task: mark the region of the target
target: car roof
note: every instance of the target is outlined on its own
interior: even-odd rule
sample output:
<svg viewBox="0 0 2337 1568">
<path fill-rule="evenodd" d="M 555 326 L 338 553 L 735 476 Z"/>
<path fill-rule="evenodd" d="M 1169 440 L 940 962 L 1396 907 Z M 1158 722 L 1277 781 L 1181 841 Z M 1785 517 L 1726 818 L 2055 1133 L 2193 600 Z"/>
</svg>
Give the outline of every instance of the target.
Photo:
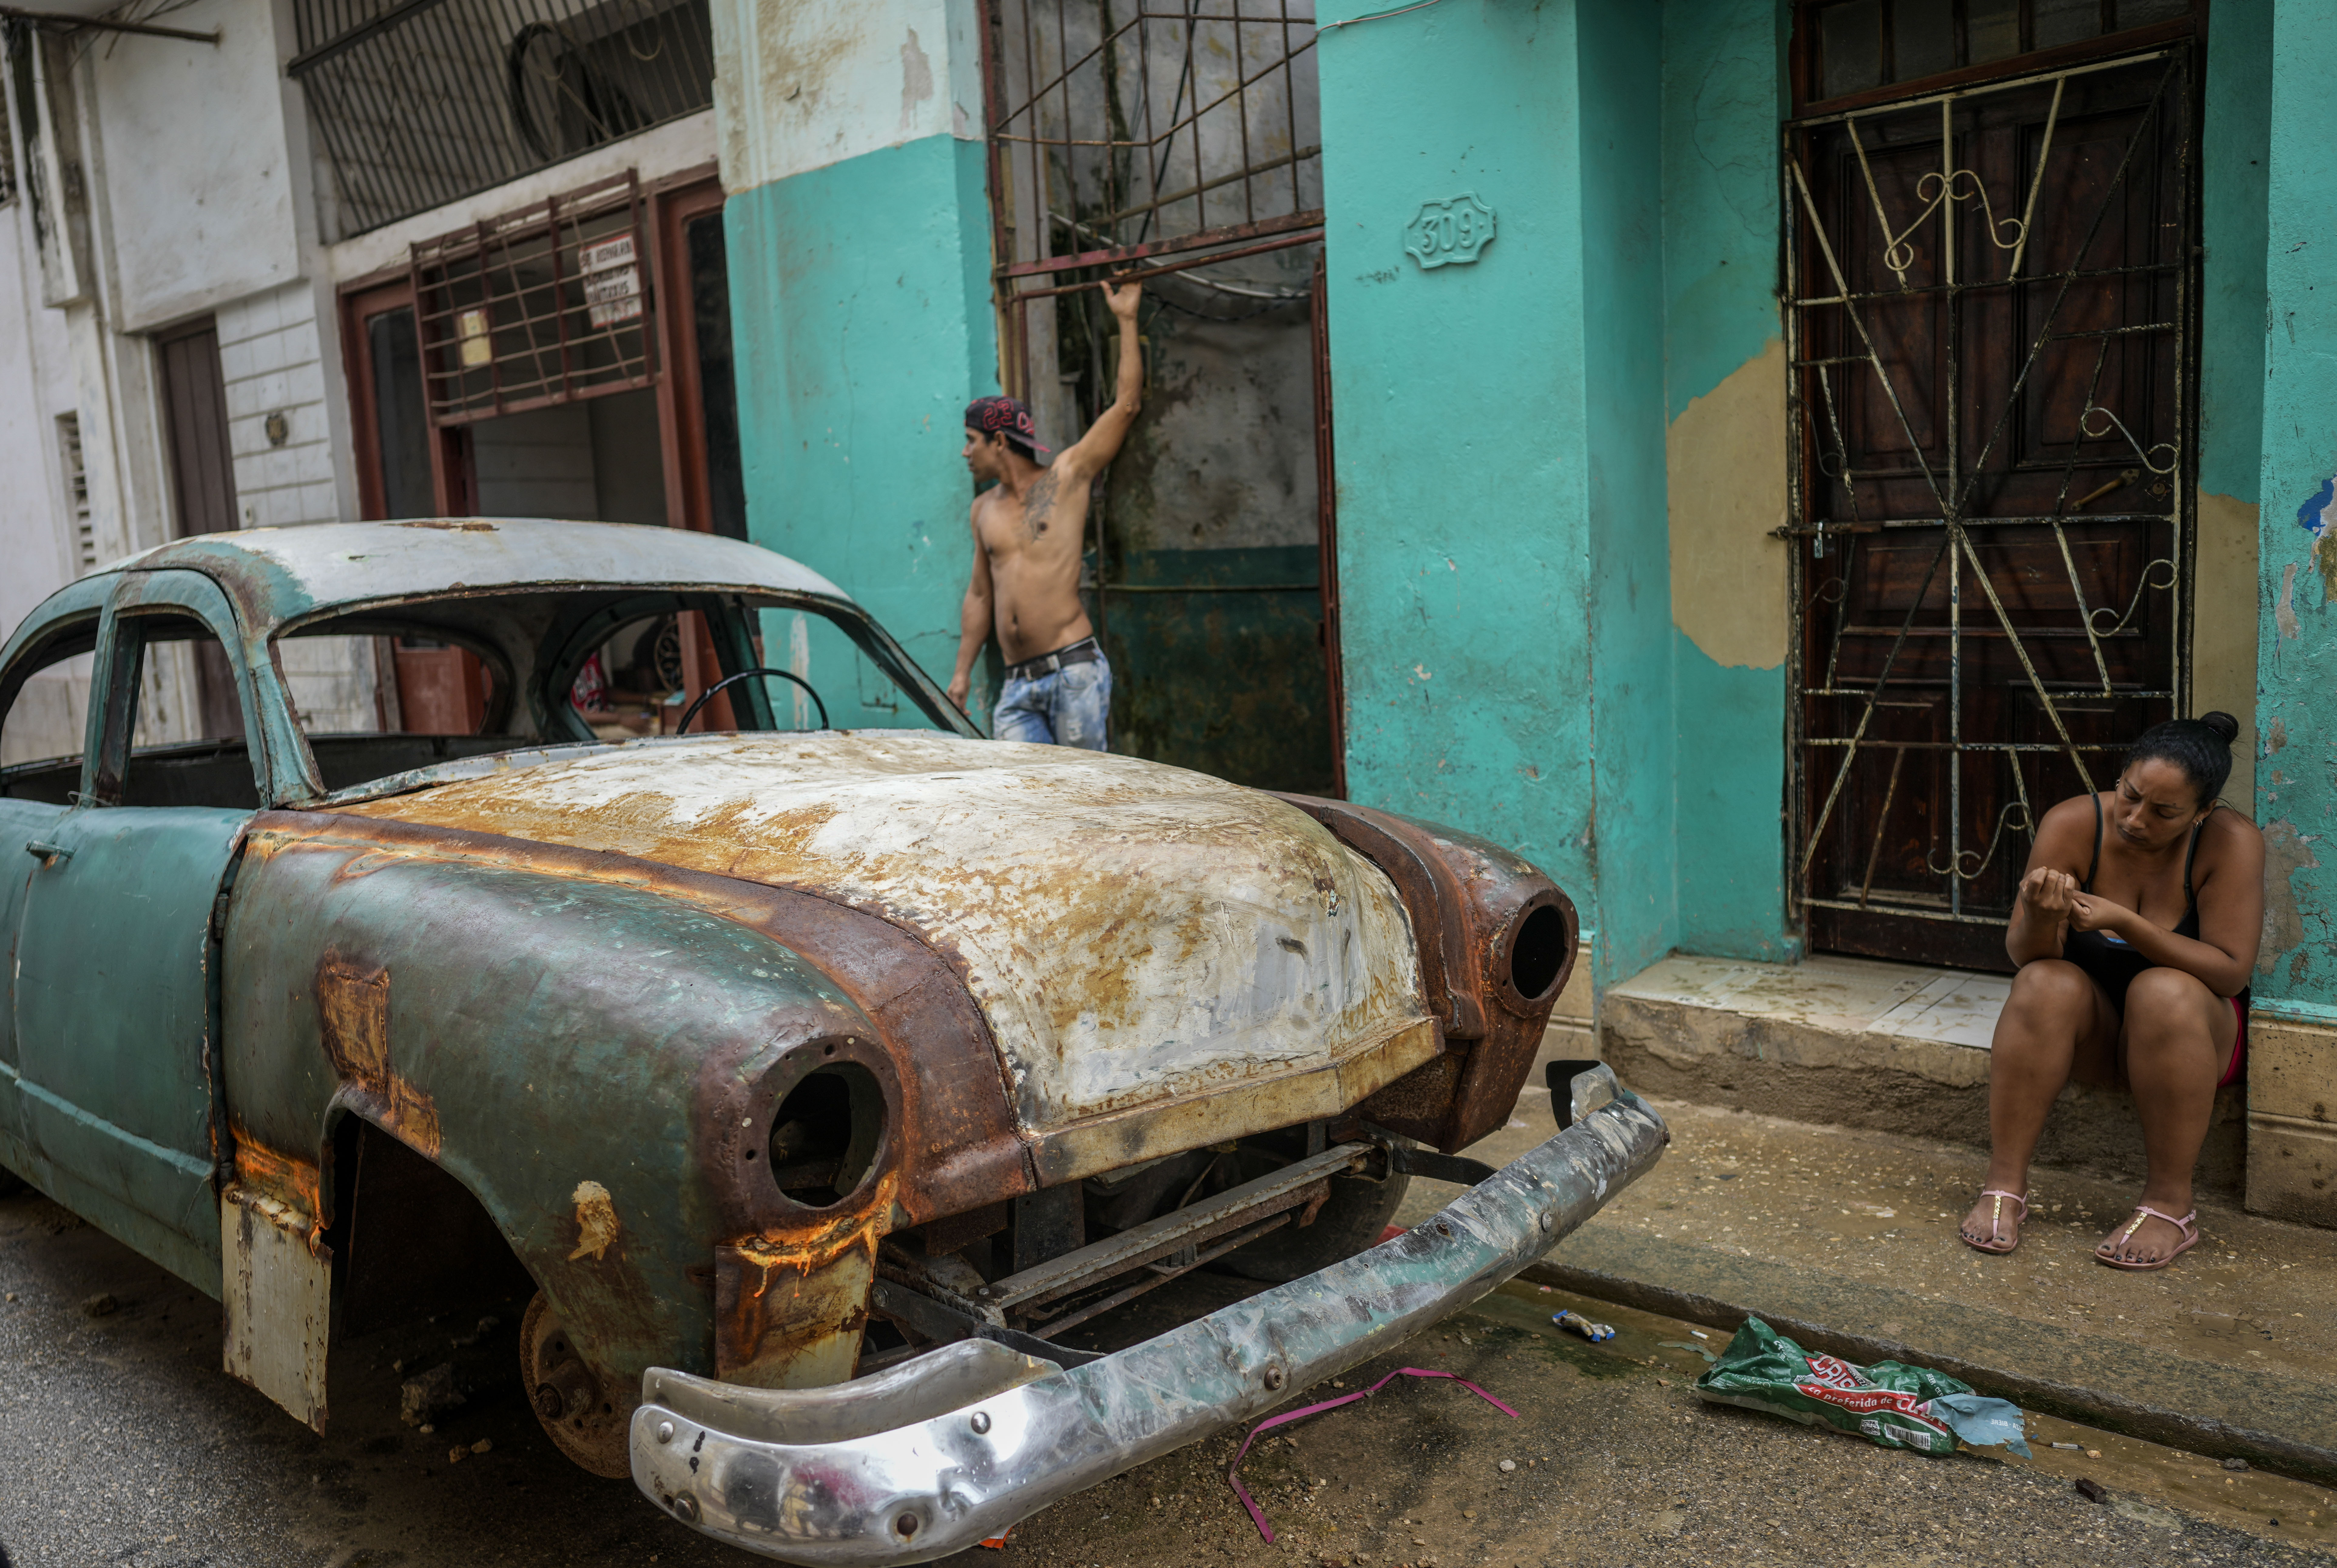
<svg viewBox="0 0 2337 1568">
<path fill-rule="evenodd" d="M 193 570 L 220 583 L 250 627 L 279 626 L 329 609 L 439 595 L 575 585 L 629 584 L 753 590 L 852 601 L 828 579 L 785 556 L 740 541 L 689 530 L 629 524 L 537 519 L 463 518 L 308 524 L 198 535 L 174 541 L 111 564 L 105 571 Z"/>
</svg>

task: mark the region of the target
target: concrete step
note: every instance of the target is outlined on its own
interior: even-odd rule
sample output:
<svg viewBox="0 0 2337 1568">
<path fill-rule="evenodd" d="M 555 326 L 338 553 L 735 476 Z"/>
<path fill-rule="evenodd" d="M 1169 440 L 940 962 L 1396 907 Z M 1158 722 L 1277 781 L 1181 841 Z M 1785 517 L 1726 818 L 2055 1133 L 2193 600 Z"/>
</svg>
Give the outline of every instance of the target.
<svg viewBox="0 0 2337 1568">
<path fill-rule="evenodd" d="M 1988 1053 L 1994 1025 L 2009 989 L 2010 978 L 1824 955 L 1789 966 L 1675 955 L 1608 990 L 1599 1008 L 1600 1052 L 1624 1082 L 1644 1094 L 1815 1124 L 1907 1134 L 1984 1149 L 1987 1144 Z M 2129 1094 L 2072 1084 L 2056 1106 L 2038 1152 L 2039 1164 L 2138 1183 L 2145 1169 L 2139 1126 Z M 2247 1176 L 2244 1086 L 2220 1090 L 2195 1179 L 2202 1191 L 2239 1202 Z"/>
<path fill-rule="evenodd" d="M 2028 1407 L 2220 1458 L 2227 1456 L 2337 1485 L 2337 1232 L 2244 1213 L 2234 1205 L 2202 1204 L 2203 1243 L 2166 1271 L 2137 1275 L 2099 1266 L 2089 1250 L 2128 1213 L 2137 1185 L 2077 1172 L 2037 1172 L 2031 1219 L 2018 1251 L 1986 1257 L 1961 1245 L 1955 1229 L 1982 1179 L 1983 1157 L 1954 1144 L 1863 1128 L 1823 1126 L 1650 1096 L 1675 1136 L 1658 1168 L 1563 1243 L 1530 1277 L 1554 1286 L 1730 1330 L 1751 1313 L 1805 1344 L 1860 1362 L 1890 1358 L 1934 1367 Z M 1550 1134 L 1548 1094 L 1529 1090 L 1509 1125 L 1469 1152 L 1498 1165 Z M 1451 1199 L 1451 1186 L 1415 1178 L 1397 1222 L 1413 1224 Z"/>
</svg>

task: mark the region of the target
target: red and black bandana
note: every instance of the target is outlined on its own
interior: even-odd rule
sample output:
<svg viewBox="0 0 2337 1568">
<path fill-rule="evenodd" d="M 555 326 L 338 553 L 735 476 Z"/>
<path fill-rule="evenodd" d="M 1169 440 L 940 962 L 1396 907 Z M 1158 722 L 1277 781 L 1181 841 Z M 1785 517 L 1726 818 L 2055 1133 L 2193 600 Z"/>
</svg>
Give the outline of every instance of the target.
<svg viewBox="0 0 2337 1568">
<path fill-rule="evenodd" d="M 1002 395 L 979 397 L 967 405 L 963 423 L 969 431 L 983 433 L 1004 433 L 1012 443 L 1042 453 L 1052 450 L 1038 441 L 1034 420 L 1027 405 L 1011 397 Z"/>
</svg>

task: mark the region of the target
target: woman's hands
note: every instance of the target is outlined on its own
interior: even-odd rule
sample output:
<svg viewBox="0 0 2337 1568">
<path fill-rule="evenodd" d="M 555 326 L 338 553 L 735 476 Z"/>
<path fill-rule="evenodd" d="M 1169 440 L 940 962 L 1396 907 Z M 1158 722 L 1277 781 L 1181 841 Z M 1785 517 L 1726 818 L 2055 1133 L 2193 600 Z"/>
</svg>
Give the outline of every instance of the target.
<svg viewBox="0 0 2337 1568">
<path fill-rule="evenodd" d="M 2078 880 L 2066 872 L 2040 865 L 2027 872 L 2019 888 L 2019 900 L 2026 911 L 2052 925 L 2072 919 L 2075 901 L 2092 897 L 2078 891 Z"/>
<path fill-rule="evenodd" d="M 2134 911 L 2106 899 L 2078 891 L 2069 895 L 2069 921 L 2071 929 L 2078 931 L 2101 931 L 2125 937 L 2127 928 L 2137 918 Z"/>
<path fill-rule="evenodd" d="M 2029 870 L 2021 881 L 2019 897 L 2026 911 L 2042 922 L 2057 926 L 2065 920 L 2073 931 L 2103 931 L 2120 935 L 2136 918 L 2133 911 L 2113 901 L 2080 890 L 2078 880 L 2067 872 L 2042 866 Z"/>
</svg>

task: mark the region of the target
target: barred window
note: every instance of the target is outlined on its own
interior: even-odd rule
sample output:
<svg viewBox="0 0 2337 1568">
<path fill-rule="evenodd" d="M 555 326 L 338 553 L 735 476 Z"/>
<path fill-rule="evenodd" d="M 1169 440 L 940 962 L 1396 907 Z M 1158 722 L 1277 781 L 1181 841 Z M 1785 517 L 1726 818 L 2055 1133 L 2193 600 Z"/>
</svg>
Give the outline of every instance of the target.
<svg viewBox="0 0 2337 1568">
<path fill-rule="evenodd" d="M 712 48 L 707 0 L 297 0 L 299 53 L 286 69 L 301 86 L 335 176 L 339 236 L 358 233 L 449 202 L 653 126 L 709 108 L 712 101 Z"/>
<path fill-rule="evenodd" d="M 457 424 L 650 385 L 655 371 L 642 199 L 634 172 L 628 171 L 413 247 L 413 273 L 429 414 L 438 425 Z"/>
</svg>

